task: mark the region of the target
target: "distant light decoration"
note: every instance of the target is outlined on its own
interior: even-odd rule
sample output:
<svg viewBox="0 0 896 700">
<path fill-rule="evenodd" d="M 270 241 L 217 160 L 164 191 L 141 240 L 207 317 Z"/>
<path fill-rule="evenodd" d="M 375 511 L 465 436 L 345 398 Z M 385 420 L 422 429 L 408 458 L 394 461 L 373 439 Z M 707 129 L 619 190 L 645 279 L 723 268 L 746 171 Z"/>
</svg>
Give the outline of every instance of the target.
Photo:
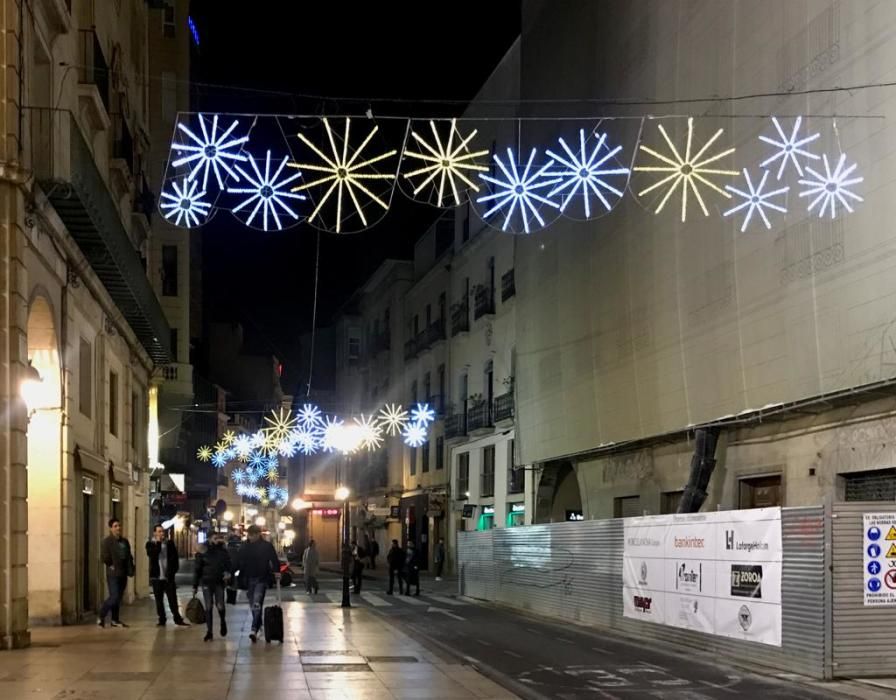
<svg viewBox="0 0 896 700">
<path fill-rule="evenodd" d="M 700 184 L 730 199 L 730 194 L 710 180 L 708 176 L 737 176 L 737 171 L 705 167 L 735 152 L 734 146 L 709 157 L 704 156 L 717 139 L 724 133 L 724 129 L 718 129 L 715 134 L 692 156 L 693 132 L 693 118 L 688 118 L 686 146 L 682 157 L 661 123 L 657 126 L 669 149 L 671 156 L 666 156 L 647 146 L 641 144 L 639 149 L 667 165 L 657 166 L 636 166 L 633 170 L 641 172 L 668 173 L 667 176 L 638 193 L 638 196 L 643 196 L 668 184 L 668 189 L 655 210 L 656 215 L 660 213 L 675 191 L 681 186 L 681 221 L 685 223 L 687 216 L 688 192 L 692 192 L 705 216 L 709 216 L 709 212 L 700 193 Z"/>
<path fill-rule="evenodd" d="M 425 427 L 427 426 L 435 420 L 435 411 L 426 403 L 419 403 L 411 409 L 410 416 L 411 422 L 417 423 Z"/>
<path fill-rule="evenodd" d="M 315 453 L 319 449 L 320 443 L 320 436 L 317 430 L 301 427 L 294 430 L 292 434 L 292 440 L 301 454 L 307 455 Z"/>
<path fill-rule="evenodd" d="M 761 168 L 766 168 L 780 159 L 777 175 L 777 179 L 780 180 L 788 163 L 792 163 L 799 176 L 803 178 L 804 172 L 797 156 L 813 160 L 819 160 L 819 156 L 806 150 L 802 147 L 819 139 L 821 135 L 817 132 L 800 139 L 796 138 L 802 123 L 802 117 L 797 116 L 790 136 L 786 135 L 777 118 L 773 116 L 772 121 L 780 137 L 780 141 L 764 135 L 760 135 L 759 139 L 777 148 L 775 153 L 760 164 Z"/>
<path fill-rule="evenodd" d="M 238 483 L 235 488 L 236 494 L 244 497 L 248 497 L 253 491 L 253 487 L 246 483 Z"/>
<path fill-rule="evenodd" d="M 388 204 L 364 184 L 364 180 L 393 180 L 393 174 L 382 174 L 369 170 L 368 167 L 398 154 L 394 149 L 358 162 L 359 158 L 378 130 L 378 126 L 374 126 L 358 148 L 350 153 L 350 118 L 345 118 L 345 129 L 340 150 L 337 145 L 335 135 L 328 119 L 322 118 L 323 124 L 327 134 L 332 152 L 332 157 L 328 156 L 302 133 L 297 134 L 298 138 L 319 157 L 322 163 L 290 163 L 290 167 L 295 167 L 301 170 L 323 173 L 321 177 L 293 188 L 292 192 L 298 192 L 329 183 L 329 187 L 308 218 L 309 223 L 313 222 L 336 191 L 336 233 L 342 233 L 344 197 L 347 193 L 356 212 L 366 228 L 367 220 L 357 194 L 364 194 L 368 199 L 381 207 L 384 211 L 388 211 Z"/>
<path fill-rule="evenodd" d="M 379 413 L 379 421 L 387 435 L 392 436 L 396 436 L 400 434 L 408 421 L 408 412 L 399 405 L 391 404 L 387 404 Z"/>
<path fill-rule="evenodd" d="M 427 436 L 426 427 L 420 423 L 412 422 L 406 425 L 402 433 L 403 440 L 408 446 L 416 448 L 421 446 L 426 442 Z"/>
<path fill-rule="evenodd" d="M 188 27 L 195 45 L 198 46 L 200 45 L 200 38 L 197 26 L 196 26 L 195 22 L 191 16 L 188 16 Z"/>
<path fill-rule="evenodd" d="M 219 440 L 214 447 L 214 451 L 218 453 L 222 453 L 226 451 L 228 447 L 228 443 L 224 442 L 223 440 Z"/>
<path fill-rule="evenodd" d="M 314 428 L 320 426 L 323 421 L 321 410 L 316 405 L 305 403 L 297 414 L 298 425 L 303 428 L 308 429 Z"/>
<path fill-rule="evenodd" d="M 236 484 L 241 484 L 247 482 L 247 474 L 245 470 L 241 468 L 235 468 L 231 473 L 230 477 L 232 481 Z"/>
<path fill-rule="evenodd" d="M 279 446 L 280 441 L 286 439 L 297 424 L 297 419 L 293 416 L 291 411 L 282 408 L 277 411 L 272 411 L 271 415 L 264 418 L 268 426 L 264 429 L 266 436 L 266 447 L 269 440 L 274 440 L 275 446 Z"/>
<path fill-rule="evenodd" d="M 264 467 L 267 463 L 267 459 L 265 455 L 257 451 L 250 454 L 248 464 L 251 469 L 256 469 L 260 467 Z"/>
<path fill-rule="evenodd" d="M 224 189 L 222 171 L 239 182 L 239 174 L 230 166 L 238 162 L 245 162 L 248 158 L 239 152 L 239 147 L 248 141 L 248 136 L 230 138 L 239 123 L 238 120 L 234 120 L 229 127 L 218 134 L 218 114 L 212 117 L 211 129 L 207 128 L 204 115 L 198 115 L 201 137 L 196 134 L 183 123 L 178 123 L 178 127 L 194 143 L 172 143 L 172 150 L 185 155 L 172 161 L 172 167 L 189 166 L 191 169 L 187 180 L 193 181 L 202 170 L 202 189 L 207 191 L 209 171 L 213 171 L 219 188 Z"/>
<path fill-rule="evenodd" d="M 545 173 L 554 165 L 554 161 L 550 160 L 532 173 L 536 149 L 532 149 L 525 167 L 521 174 L 512 149 L 508 148 L 506 167 L 498 154 L 493 154 L 493 159 L 505 177 L 503 180 L 481 173 L 480 178 L 491 184 L 498 191 L 476 198 L 478 203 L 493 202 L 492 207 L 482 215 L 485 220 L 503 210 L 507 211 L 501 226 L 502 230 L 507 231 L 514 214 L 518 209 L 525 233 L 531 233 L 531 223 L 534 219 L 542 228 L 546 225 L 535 203 L 559 209 L 558 205 L 537 192 L 560 182 L 560 178 L 545 177 Z"/>
<path fill-rule="evenodd" d="M 846 169 L 846 154 L 841 154 L 837 164 L 832 172 L 828 158 L 825 153 L 822 157 L 825 171 L 823 175 L 807 165 L 804 169 L 813 179 L 800 179 L 799 184 L 809 188 L 799 192 L 799 197 L 815 197 L 808 206 L 807 211 L 811 213 L 820 202 L 821 206 L 818 211 L 819 218 L 824 217 L 826 211 L 829 210 L 831 219 L 835 218 L 838 200 L 850 214 L 854 211 L 847 199 L 857 202 L 864 202 L 863 198 L 850 190 L 852 186 L 863 182 L 864 177 L 850 177 L 858 167 L 855 162 Z"/>
<path fill-rule="evenodd" d="M 215 452 L 211 459 L 212 464 L 217 468 L 223 468 L 230 461 L 227 457 L 225 452 Z"/>
<path fill-rule="evenodd" d="M 423 161 L 423 166 L 404 175 L 406 179 L 425 176 L 414 188 L 413 195 L 418 195 L 424 188 L 438 180 L 437 206 L 442 207 L 445 200 L 446 183 L 456 206 L 462 204 L 458 189 L 458 180 L 468 188 L 478 192 L 480 187 L 467 176 L 477 172 L 488 172 L 488 167 L 477 163 L 475 159 L 487 155 L 489 150 L 468 151 L 467 146 L 478 133 L 475 129 L 464 138 L 457 128 L 456 119 L 452 119 L 446 140 L 444 144 L 434 121 L 429 121 L 433 136 L 432 145 L 416 132 L 412 130 L 411 135 L 424 152 L 405 151 L 405 157 Z"/>
<path fill-rule="evenodd" d="M 265 475 L 265 479 L 270 483 L 277 483 L 279 480 L 279 471 L 277 467 L 273 466 L 269 466 L 267 471 Z"/>
<path fill-rule="evenodd" d="M 183 224 L 187 227 L 199 226 L 207 218 L 212 205 L 205 201 L 206 192 L 204 188 L 199 192 L 199 182 L 195 180 L 191 181 L 185 179 L 180 182 L 174 180 L 171 184 L 171 191 L 162 191 L 159 207 L 164 218 L 179 226 Z"/>
<path fill-rule="evenodd" d="M 299 449 L 293 438 L 295 434 L 291 432 L 289 436 L 280 441 L 278 445 L 278 454 L 287 458 L 292 458 L 298 453 Z"/>
<path fill-rule="evenodd" d="M 624 192 L 608 182 L 607 178 L 613 176 L 628 175 L 630 171 L 625 167 L 609 167 L 604 165 L 622 150 L 622 145 L 611 148 L 606 145 L 607 133 L 600 134 L 594 147 L 589 151 L 586 147 L 586 137 L 584 128 L 579 130 L 579 150 L 574 153 L 563 138 L 558 138 L 567 158 L 549 149 L 545 153 L 563 167 L 546 171 L 545 176 L 555 176 L 561 179 L 558 185 L 548 193 L 549 199 L 560 195 L 560 211 L 565 212 L 569 204 L 578 198 L 577 191 L 582 201 L 586 218 L 591 218 L 591 197 L 598 199 L 608 213 L 613 207 L 605 195 L 605 190 L 620 199 Z M 606 152 L 600 155 L 603 148 Z"/>
<path fill-rule="evenodd" d="M 258 450 L 263 448 L 266 441 L 266 437 L 264 431 L 260 430 L 250 435 L 250 443 L 253 449 Z"/>
<path fill-rule="evenodd" d="M 226 430 L 222 436 L 220 443 L 226 446 L 230 446 L 234 441 L 236 437 L 235 432 L 231 430 Z"/>
<path fill-rule="evenodd" d="M 197 454 L 197 459 L 202 462 L 209 462 L 212 457 L 212 449 L 207 446 L 203 446 L 198 449 Z"/>
<path fill-rule="evenodd" d="M 293 208 L 291 200 L 303 201 L 308 198 L 304 195 L 293 193 L 289 190 L 289 184 L 302 177 L 300 173 L 281 178 L 281 174 L 289 161 L 289 156 L 284 156 L 276 170 L 271 174 L 271 151 L 267 150 L 263 174 L 253 158 L 247 158 L 255 174 L 250 173 L 238 165 L 234 167 L 242 175 L 250 186 L 242 187 L 227 187 L 228 194 L 240 194 L 247 195 L 245 199 L 231 210 L 233 214 L 251 207 L 251 211 L 245 223 L 251 225 L 256 216 L 261 212 L 262 227 L 264 231 L 284 229 L 279 216 L 288 216 L 297 222 L 300 218 Z"/>
<path fill-rule="evenodd" d="M 768 192 L 764 191 L 769 172 L 765 170 L 758 185 L 754 187 L 752 180 L 747 169 L 743 169 L 743 173 L 747 186 L 747 192 L 730 185 L 725 186 L 726 190 L 743 199 L 743 202 L 724 212 L 723 216 L 727 217 L 745 209 L 747 210 L 740 231 L 745 232 L 754 213 L 758 213 L 767 229 L 771 229 L 771 224 L 764 210 L 768 209 L 787 214 L 787 208 L 768 200 L 785 194 L 790 190 L 787 186 Z"/>
<path fill-rule="evenodd" d="M 327 416 L 322 431 L 321 447 L 326 451 L 332 451 L 338 449 L 338 443 L 340 439 L 343 422 L 341 419 L 330 416 Z"/>
<path fill-rule="evenodd" d="M 370 450 L 378 449 L 383 444 L 382 429 L 373 416 L 366 416 L 362 414 L 354 420 L 360 432 L 361 447 Z"/>
<path fill-rule="evenodd" d="M 241 434 L 235 438 L 233 442 L 232 447 L 238 457 L 242 460 L 246 460 L 249 456 L 253 449 L 250 436 L 243 434 Z"/>
</svg>

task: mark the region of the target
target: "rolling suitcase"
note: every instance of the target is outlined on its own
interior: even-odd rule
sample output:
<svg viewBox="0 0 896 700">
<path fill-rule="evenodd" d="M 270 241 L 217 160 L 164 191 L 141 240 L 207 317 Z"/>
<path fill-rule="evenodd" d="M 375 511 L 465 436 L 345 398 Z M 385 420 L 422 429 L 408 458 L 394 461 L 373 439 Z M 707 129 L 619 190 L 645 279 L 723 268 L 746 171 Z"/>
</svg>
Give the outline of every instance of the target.
<svg viewBox="0 0 896 700">
<path fill-rule="evenodd" d="M 264 634 L 266 643 L 277 641 L 283 644 L 284 638 L 284 624 L 279 577 L 276 581 L 278 604 L 266 607 L 263 612 L 263 618 Z"/>
</svg>

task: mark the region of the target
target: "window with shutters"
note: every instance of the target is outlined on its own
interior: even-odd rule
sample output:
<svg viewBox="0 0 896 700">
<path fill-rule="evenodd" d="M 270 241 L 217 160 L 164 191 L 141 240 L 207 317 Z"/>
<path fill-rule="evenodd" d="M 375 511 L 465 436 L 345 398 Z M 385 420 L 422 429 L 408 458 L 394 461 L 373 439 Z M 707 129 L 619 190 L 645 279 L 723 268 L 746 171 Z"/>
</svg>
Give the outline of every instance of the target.
<svg viewBox="0 0 896 700">
<path fill-rule="evenodd" d="M 781 474 L 740 479 L 739 484 L 739 508 L 744 509 L 771 507 L 783 505 L 782 501 Z"/>
<path fill-rule="evenodd" d="M 494 496 L 495 488 L 495 446 L 491 445 L 483 448 L 482 453 L 481 497 L 489 497 Z"/>
<path fill-rule="evenodd" d="M 683 490 L 676 490 L 678 491 L 663 492 L 661 495 L 661 514 L 668 514 L 677 513 L 683 494 Z"/>
<path fill-rule="evenodd" d="M 614 498 L 614 517 L 619 518 L 634 517 L 643 515 L 640 505 L 640 496 L 628 496 L 626 497 L 618 497 Z"/>
<path fill-rule="evenodd" d="M 469 497 L 469 452 L 458 454 L 458 462 L 456 484 L 456 488 L 458 497 Z"/>
<path fill-rule="evenodd" d="M 92 394 L 93 390 L 92 369 L 93 361 L 91 344 L 86 340 L 81 337 L 79 352 L 79 409 L 81 414 L 89 418 L 92 416 Z"/>
<path fill-rule="evenodd" d="M 110 371 L 109 378 L 109 432 L 114 436 L 118 436 L 119 432 L 119 393 L 118 374 Z"/>
<path fill-rule="evenodd" d="M 896 469 L 884 469 L 878 470 L 846 474 L 842 475 L 845 482 L 845 501 L 887 501 L 892 502 L 896 501 Z"/>
</svg>

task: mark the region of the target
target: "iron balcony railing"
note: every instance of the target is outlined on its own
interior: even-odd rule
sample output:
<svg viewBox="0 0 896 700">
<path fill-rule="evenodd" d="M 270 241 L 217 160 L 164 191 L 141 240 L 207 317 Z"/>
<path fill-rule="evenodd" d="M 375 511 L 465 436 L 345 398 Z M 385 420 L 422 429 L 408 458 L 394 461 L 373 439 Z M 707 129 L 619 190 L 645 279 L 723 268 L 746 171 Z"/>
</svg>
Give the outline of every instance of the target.
<svg viewBox="0 0 896 700">
<path fill-rule="evenodd" d="M 451 312 L 451 333 L 452 337 L 456 336 L 460 333 L 469 331 L 469 308 L 468 301 L 465 297 L 464 301 L 454 306 Z"/>
<path fill-rule="evenodd" d="M 91 84 L 96 87 L 107 114 L 110 110 L 110 72 L 98 37 L 94 29 L 79 29 L 79 58 L 78 79 L 80 84 Z"/>
<path fill-rule="evenodd" d="M 444 434 L 446 439 L 450 439 L 466 436 L 466 423 L 464 414 L 447 415 L 444 422 Z"/>
<path fill-rule="evenodd" d="M 480 429 L 489 428 L 492 426 L 491 413 L 489 402 L 485 400 L 482 400 L 471 404 L 468 410 L 467 423 L 467 428 L 470 432 Z"/>
<path fill-rule="evenodd" d="M 417 352 L 419 353 L 429 349 L 439 342 L 445 339 L 445 325 L 443 321 L 439 320 L 431 324 L 416 336 Z"/>
<path fill-rule="evenodd" d="M 514 396 L 512 391 L 498 396 L 494 400 L 494 418 L 495 422 L 500 422 L 506 420 L 512 420 L 514 417 Z"/>
<path fill-rule="evenodd" d="M 515 296 L 515 280 L 514 269 L 512 268 L 502 275 L 501 282 L 501 297 L 502 303 Z"/>
<path fill-rule="evenodd" d="M 82 252 L 148 353 L 157 364 L 164 365 L 170 361 L 170 328 L 141 263 L 140 257 L 126 230 L 118 209 L 78 123 L 69 111 L 46 108 L 25 108 L 26 117 L 30 123 L 30 157 L 35 179 Z"/>
<path fill-rule="evenodd" d="M 417 357 L 418 351 L 417 346 L 417 342 L 416 338 L 414 338 L 409 340 L 404 343 L 404 358 L 406 362 Z"/>
<path fill-rule="evenodd" d="M 481 286 L 476 289 L 474 299 L 474 321 L 486 315 L 494 314 L 495 308 L 494 291 L 488 287 Z"/>
</svg>

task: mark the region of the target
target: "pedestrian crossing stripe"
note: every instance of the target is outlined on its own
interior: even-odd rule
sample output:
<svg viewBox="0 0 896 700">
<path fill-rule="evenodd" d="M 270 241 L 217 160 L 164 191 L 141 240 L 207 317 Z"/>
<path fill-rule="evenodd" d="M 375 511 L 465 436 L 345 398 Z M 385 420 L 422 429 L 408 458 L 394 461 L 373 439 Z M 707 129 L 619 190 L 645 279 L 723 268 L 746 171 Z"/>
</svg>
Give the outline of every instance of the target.
<svg viewBox="0 0 896 700">
<path fill-rule="evenodd" d="M 387 607 L 392 605 L 379 596 L 374 594 L 368 593 L 361 593 L 360 595 L 363 600 L 369 603 L 375 607 Z"/>
<path fill-rule="evenodd" d="M 467 604 L 449 597 L 440 595 L 434 595 L 436 594 L 428 596 L 432 599 L 440 603 L 455 606 L 463 606 Z"/>
<path fill-rule="evenodd" d="M 896 558 L 896 542 L 895 542 L 890 545 L 890 546 L 889 550 L 886 555 L 887 558 Z"/>
<path fill-rule="evenodd" d="M 896 525 L 891 525 L 891 526 L 885 539 L 889 541 L 891 541 L 896 540 Z"/>
</svg>

